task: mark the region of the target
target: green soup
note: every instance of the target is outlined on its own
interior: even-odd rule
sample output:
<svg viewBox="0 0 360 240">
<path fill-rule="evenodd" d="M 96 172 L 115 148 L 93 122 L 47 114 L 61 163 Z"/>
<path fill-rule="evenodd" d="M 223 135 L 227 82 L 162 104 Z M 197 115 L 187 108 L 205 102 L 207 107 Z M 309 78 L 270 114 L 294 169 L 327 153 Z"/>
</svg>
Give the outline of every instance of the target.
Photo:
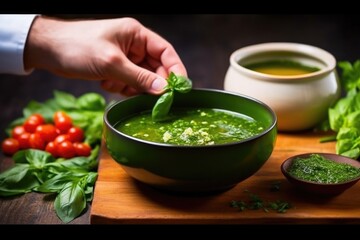
<svg viewBox="0 0 360 240">
<path fill-rule="evenodd" d="M 244 66 L 244 67 L 257 72 L 273 75 L 289 76 L 306 74 L 318 71 L 320 69 L 316 67 L 304 65 L 298 62 L 287 60 L 270 60 L 272 61 L 267 61 L 250 64 Z"/>
<path fill-rule="evenodd" d="M 207 108 L 202 108 L 198 109 L 173 109 L 170 113 L 171 118 L 167 121 L 159 122 L 152 121 L 151 112 L 145 112 L 127 119 L 118 123 L 114 128 L 130 136 L 148 141 L 162 143 L 177 145 L 190 145 L 197 146 L 229 143 L 243 140 L 259 134 L 264 130 L 264 126 L 259 122 L 248 116 L 233 112 L 223 110 Z"/>
</svg>

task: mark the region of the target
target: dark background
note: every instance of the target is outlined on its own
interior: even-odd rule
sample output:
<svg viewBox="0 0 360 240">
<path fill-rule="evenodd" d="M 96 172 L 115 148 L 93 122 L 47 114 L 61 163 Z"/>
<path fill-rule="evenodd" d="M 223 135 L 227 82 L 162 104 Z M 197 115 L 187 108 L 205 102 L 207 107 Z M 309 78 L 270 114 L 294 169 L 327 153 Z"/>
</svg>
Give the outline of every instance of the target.
<svg viewBox="0 0 360 240">
<path fill-rule="evenodd" d="M 332 14 L 307 15 L 301 14 L 290 15 L 248 14 L 218 14 L 166 15 L 162 14 L 156 15 L 143 14 L 145 15 L 127 15 L 138 19 L 142 24 L 158 33 L 172 43 L 187 68 L 189 77 L 193 80 L 194 87 L 201 87 L 223 89 L 223 82 L 229 63 L 230 54 L 237 49 L 248 45 L 267 42 L 295 42 L 313 45 L 324 49 L 333 54 L 338 61 L 347 60 L 352 62 L 360 58 L 360 15 Z M 107 93 L 101 89 L 98 82 L 73 79 L 65 79 L 44 71 L 35 70 L 31 75 L 23 76 L 0 74 L 0 107 L 1 111 L 0 130 L 0 139 L 6 138 L 4 130 L 12 120 L 22 115 L 22 110 L 30 100 L 43 101 L 53 97 L 53 90 L 59 90 L 68 92 L 78 96 L 89 91 L 101 93 L 108 101 L 122 99 L 120 95 Z M 52 206 L 52 200 L 44 198 L 41 194 L 30 193 L 23 196 L 11 199 L 0 199 L 0 223 L 62 223 L 57 219 Z M 104 18 L 121 17 L 125 15 L 57 15 L 57 17 L 68 18 Z M 11 159 L 7 158 L 0 154 L 0 170 L 7 168 L 11 163 Z M 89 223 L 89 210 L 82 216 L 71 223 Z"/>
</svg>

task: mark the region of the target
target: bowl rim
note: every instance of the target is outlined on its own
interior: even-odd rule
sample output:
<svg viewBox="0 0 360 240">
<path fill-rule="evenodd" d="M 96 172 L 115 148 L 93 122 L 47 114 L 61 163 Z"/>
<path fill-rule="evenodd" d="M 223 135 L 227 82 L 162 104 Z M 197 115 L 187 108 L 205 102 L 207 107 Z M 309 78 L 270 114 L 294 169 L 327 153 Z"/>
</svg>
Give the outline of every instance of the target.
<svg viewBox="0 0 360 240">
<path fill-rule="evenodd" d="M 266 109 L 271 115 L 273 120 L 270 126 L 260 133 L 249 138 L 234 142 L 220 144 L 208 145 L 180 145 L 161 143 L 149 141 L 133 137 L 123 133 L 110 124 L 107 118 L 109 113 L 116 105 L 120 104 L 125 101 L 145 95 L 150 95 L 146 93 L 129 97 L 118 101 L 112 104 L 106 108 L 104 113 L 103 120 L 107 128 L 108 126 L 113 132 L 133 141 L 155 146 L 171 148 L 183 148 L 187 149 L 202 148 L 212 148 L 228 146 L 236 145 L 241 143 L 248 142 L 261 137 L 271 131 L 275 128 L 277 128 L 277 116 L 272 108 L 263 102 L 253 97 L 238 93 L 225 90 L 206 88 L 192 88 L 191 91 L 204 91 L 216 93 L 225 94 L 231 95 L 247 99 L 257 103 Z"/>
<path fill-rule="evenodd" d="M 315 79 L 321 76 L 329 74 L 336 68 L 336 60 L 334 56 L 327 51 L 318 47 L 306 44 L 291 42 L 269 42 L 263 43 L 250 45 L 240 48 L 234 51 L 230 56 L 230 65 L 236 69 L 237 71 L 242 72 L 247 75 L 254 78 L 259 79 L 276 81 L 293 80 L 293 81 L 300 80 L 310 80 Z M 311 73 L 298 75 L 291 75 L 287 76 L 266 74 L 257 72 L 246 68 L 237 63 L 241 59 L 251 56 L 255 54 L 270 52 L 280 52 L 278 51 L 300 53 L 318 60 L 319 61 L 324 63 L 325 67 L 317 71 Z"/>
<path fill-rule="evenodd" d="M 338 154 L 334 153 L 320 152 L 307 152 L 309 153 L 305 153 L 294 155 L 284 160 L 280 167 L 282 172 L 285 177 L 294 179 L 300 182 L 302 182 L 311 185 L 323 186 L 325 187 L 338 186 L 345 185 L 350 183 L 359 181 L 360 180 L 360 176 L 357 177 L 340 183 L 319 183 L 311 181 L 301 179 L 291 175 L 287 170 L 286 165 L 288 164 L 290 165 L 293 160 L 299 157 L 309 156 L 312 154 L 317 154 L 325 157 L 329 160 L 342 163 L 349 161 L 349 164 L 353 166 L 359 168 L 360 168 L 360 162 L 351 158 Z M 336 159 L 331 159 L 333 158 L 338 158 Z M 340 160 L 342 161 L 337 161 Z"/>
</svg>

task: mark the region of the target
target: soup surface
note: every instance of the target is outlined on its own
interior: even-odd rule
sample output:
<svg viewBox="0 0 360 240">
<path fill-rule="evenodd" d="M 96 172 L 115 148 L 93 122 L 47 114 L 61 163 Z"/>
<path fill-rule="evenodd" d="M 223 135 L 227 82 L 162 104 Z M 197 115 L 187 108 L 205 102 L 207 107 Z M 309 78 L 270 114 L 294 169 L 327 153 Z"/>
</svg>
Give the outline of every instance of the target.
<svg viewBox="0 0 360 240">
<path fill-rule="evenodd" d="M 273 75 L 290 76 L 297 75 L 301 75 L 311 73 L 320 70 L 319 68 L 310 66 L 304 65 L 298 62 L 287 60 L 274 60 L 270 61 L 267 61 L 255 63 L 247 65 L 244 66 L 244 67 L 257 72 Z"/>
<path fill-rule="evenodd" d="M 202 108 L 198 109 L 172 109 L 170 113 L 170 120 L 155 123 L 152 119 L 151 112 L 145 112 L 122 121 L 115 125 L 116 129 L 130 136 L 148 141 L 162 143 L 177 145 L 195 145 L 193 146 L 220 144 L 234 142 L 249 138 L 260 133 L 265 129 L 261 122 L 257 121 L 250 117 L 245 115 L 229 111 L 207 108 Z"/>
</svg>

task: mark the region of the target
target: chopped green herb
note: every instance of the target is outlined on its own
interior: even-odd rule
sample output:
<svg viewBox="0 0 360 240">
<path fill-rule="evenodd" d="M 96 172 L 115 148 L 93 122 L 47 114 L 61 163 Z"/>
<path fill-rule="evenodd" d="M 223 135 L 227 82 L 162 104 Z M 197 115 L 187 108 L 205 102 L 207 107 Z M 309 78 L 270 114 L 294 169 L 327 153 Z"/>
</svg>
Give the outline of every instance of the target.
<svg viewBox="0 0 360 240">
<path fill-rule="evenodd" d="M 251 210 L 257 210 L 262 209 L 263 211 L 268 213 L 271 210 L 275 211 L 279 213 L 286 213 L 288 209 L 292 208 L 293 206 L 289 203 L 285 201 L 281 200 L 278 200 L 274 202 L 271 202 L 265 201 L 257 195 L 251 193 L 247 190 L 245 190 L 249 195 L 250 200 L 246 202 L 242 200 L 237 201 L 233 199 L 230 203 L 230 206 L 239 210 L 240 211 L 245 211 L 246 209 Z"/>
<path fill-rule="evenodd" d="M 360 176 L 360 169 L 355 167 L 348 164 L 335 162 L 328 159 L 318 154 L 311 154 L 310 157 L 304 158 L 296 158 L 288 170 L 289 174 L 297 178 L 309 181 L 320 183 L 339 183 L 347 181 L 355 178 Z"/>
</svg>

